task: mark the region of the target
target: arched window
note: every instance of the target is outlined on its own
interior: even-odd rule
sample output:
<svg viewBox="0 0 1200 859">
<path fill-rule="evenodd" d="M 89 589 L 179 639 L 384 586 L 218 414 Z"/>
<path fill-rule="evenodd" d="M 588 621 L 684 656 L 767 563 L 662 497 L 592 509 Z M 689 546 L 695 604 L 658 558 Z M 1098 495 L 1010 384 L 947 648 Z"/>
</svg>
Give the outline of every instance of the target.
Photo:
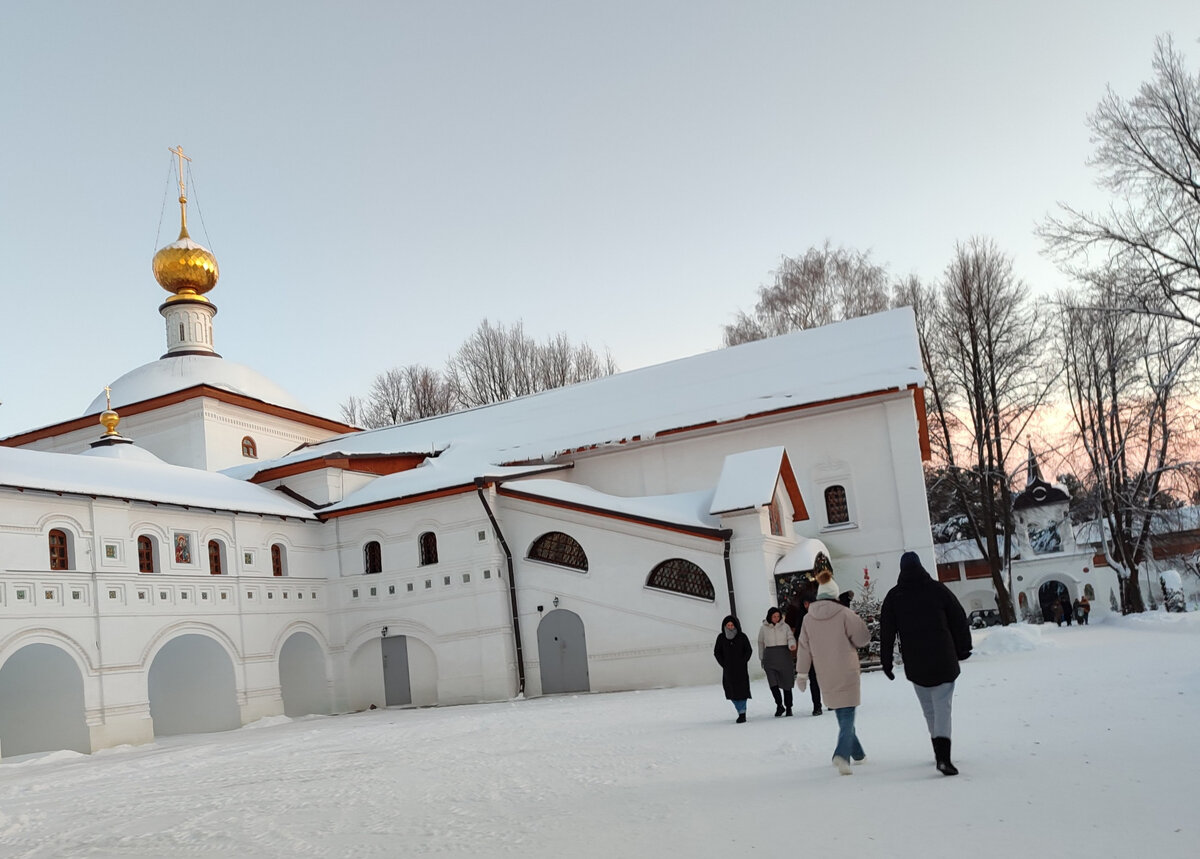
<svg viewBox="0 0 1200 859">
<path fill-rule="evenodd" d="M 256 444 L 253 438 L 249 436 L 245 436 L 242 440 L 242 456 L 249 458 L 257 458 L 257 449 Z"/>
<path fill-rule="evenodd" d="M 379 541 L 369 541 L 364 547 L 364 573 L 369 574 L 381 573 L 382 568 L 381 547 Z"/>
<path fill-rule="evenodd" d="M 435 532 L 423 532 L 419 538 L 419 564 L 423 566 L 438 563 L 437 539 Z"/>
<path fill-rule="evenodd" d="M 49 532 L 49 557 L 51 570 L 69 570 L 69 559 L 67 537 L 66 532 L 59 529 L 54 529 Z"/>
<path fill-rule="evenodd" d="M 222 548 L 220 543 L 216 540 L 209 540 L 207 546 L 208 550 L 209 572 L 213 575 L 221 575 L 223 570 L 222 565 Z"/>
<path fill-rule="evenodd" d="M 137 539 L 139 573 L 154 573 L 155 569 L 154 546 L 152 538 L 146 535 L 139 535 Z"/>
<path fill-rule="evenodd" d="M 700 567 L 686 559 L 675 558 L 662 562 L 651 571 L 646 583 L 647 587 L 700 598 L 711 601 L 715 600 L 715 592 L 711 581 Z"/>
<path fill-rule="evenodd" d="M 835 484 L 827 487 L 824 492 L 827 522 L 831 525 L 847 523 L 850 521 L 847 494 L 844 486 Z"/>
<path fill-rule="evenodd" d="M 583 549 L 575 539 L 562 532 L 549 532 L 537 538 L 530 547 L 528 554 L 529 559 L 542 561 L 582 571 L 588 571 L 588 559 Z"/>
<path fill-rule="evenodd" d="M 272 576 L 282 576 L 286 575 L 286 560 L 284 548 L 281 544 L 275 543 L 271 547 Z"/>
</svg>

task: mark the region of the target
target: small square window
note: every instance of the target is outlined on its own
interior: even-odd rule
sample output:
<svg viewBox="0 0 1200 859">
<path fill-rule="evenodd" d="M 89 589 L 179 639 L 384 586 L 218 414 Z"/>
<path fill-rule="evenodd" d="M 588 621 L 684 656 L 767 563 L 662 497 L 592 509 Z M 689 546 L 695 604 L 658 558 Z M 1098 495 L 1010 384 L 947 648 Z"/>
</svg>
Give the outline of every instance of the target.
<svg viewBox="0 0 1200 859">
<path fill-rule="evenodd" d="M 138 600 L 147 600 L 147 591 L 138 591 Z M 110 592 L 111 594 L 115 592 Z"/>
<path fill-rule="evenodd" d="M 228 593 L 223 591 L 220 595 L 221 600 L 227 600 L 228 598 Z"/>
<path fill-rule="evenodd" d="M 275 595 L 274 592 L 269 592 L 267 593 L 268 599 L 274 599 Z"/>
<path fill-rule="evenodd" d="M 44 593 L 44 600 L 55 600 L 55 592 L 52 590 L 45 590 Z"/>
<path fill-rule="evenodd" d="M 466 573 L 462 575 L 462 579 L 463 583 L 469 583 L 471 578 L 469 573 Z"/>
<path fill-rule="evenodd" d="M 254 594 L 255 593 L 247 591 L 246 596 L 248 600 L 252 600 L 254 598 Z"/>
<path fill-rule="evenodd" d="M 188 599 L 188 592 L 185 591 L 181 593 L 181 598 L 185 600 Z"/>
<path fill-rule="evenodd" d="M 373 597 L 378 595 L 377 594 L 377 588 L 372 586 L 369 590 L 369 595 Z"/>
<path fill-rule="evenodd" d="M 72 600 L 81 600 L 81 592 L 75 589 L 72 593 Z"/>
<path fill-rule="evenodd" d="M 168 597 L 167 592 L 163 591 L 159 593 L 159 599 L 165 601 Z"/>
<path fill-rule="evenodd" d="M 486 581 L 491 578 L 491 570 L 486 568 L 483 572 L 483 577 Z"/>
<path fill-rule="evenodd" d="M 301 600 L 304 598 L 302 592 L 298 592 L 297 597 L 297 598 Z"/>
<path fill-rule="evenodd" d="M 425 579 L 424 585 L 426 589 L 431 589 L 432 587 L 432 580 L 427 579 L 426 581 Z"/>
<path fill-rule="evenodd" d="M 25 589 L 16 589 L 16 598 L 19 600 L 24 600 L 28 597 L 26 595 L 27 593 Z"/>
<path fill-rule="evenodd" d="M 414 590 L 414 583 L 410 582 L 406 584 L 406 591 L 409 592 L 413 592 Z"/>
<path fill-rule="evenodd" d="M 449 586 L 451 583 L 451 577 L 449 576 L 445 576 L 443 580 L 444 586 Z"/>
<path fill-rule="evenodd" d="M 352 589 L 352 598 L 358 598 L 359 596 L 359 591 L 357 588 L 353 588 L 355 589 Z"/>
<path fill-rule="evenodd" d="M 289 592 L 284 591 L 282 595 L 285 600 L 289 598 Z"/>
<path fill-rule="evenodd" d="M 113 590 L 108 591 L 109 599 L 114 599 L 114 601 L 117 597 L 117 591 Z"/>
<path fill-rule="evenodd" d="M 482 530 L 477 532 L 477 537 L 478 541 L 482 542 L 486 541 L 486 532 Z"/>
<path fill-rule="evenodd" d="M 315 600 L 317 598 L 317 594 L 318 593 L 314 592 L 311 594 L 311 598 Z"/>
<path fill-rule="evenodd" d="M 202 592 L 201 597 L 202 601 L 207 601 L 209 598 L 209 594 L 206 592 Z"/>
<path fill-rule="evenodd" d="M 395 586 L 393 585 L 389 585 L 388 591 L 389 595 L 394 595 L 395 593 Z"/>
</svg>

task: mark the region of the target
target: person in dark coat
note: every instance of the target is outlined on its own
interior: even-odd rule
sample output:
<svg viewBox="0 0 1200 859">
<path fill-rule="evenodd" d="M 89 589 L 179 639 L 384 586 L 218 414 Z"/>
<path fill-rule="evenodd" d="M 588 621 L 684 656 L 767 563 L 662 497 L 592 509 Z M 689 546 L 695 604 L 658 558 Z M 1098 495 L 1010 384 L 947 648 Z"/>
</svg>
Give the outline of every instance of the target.
<svg viewBox="0 0 1200 859">
<path fill-rule="evenodd" d="M 789 602 L 786 617 L 786 621 L 792 629 L 794 637 L 798 640 L 803 621 L 810 605 L 816 598 L 816 582 L 806 582 L 793 596 Z M 817 717 L 823 713 L 821 689 L 816 672 L 815 663 L 809 667 L 807 675 L 810 693 L 813 706 L 812 715 Z"/>
<path fill-rule="evenodd" d="M 748 664 L 753 652 L 753 648 L 748 638 L 742 631 L 738 618 L 729 614 L 722 623 L 722 632 L 717 636 L 714 646 L 714 657 L 722 669 L 722 684 L 727 699 L 732 701 L 738 714 L 737 723 L 746 723 L 746 703 L 751 697 Z"/>
<path fill-rule="evenodd" d="M 945 775 L 956 775 L 958 771 L 951 761 L 951 714 L 954 685 L 960 673 L 959 661 L 969 658 L 973 646 L 965 612 L 955 596 L 944 584 L 934 580 L 922 565 L 919 556 L 912 551 L 902 554 L 897 585 L 888 592 L 882 604 L 880 622 L 882 670 L 889 680 L 893 680 L 893 650 L 897 634 L 901 642 L 905 675 L 913 684 L 929 729 L 938 770 Z"/>
</svg>

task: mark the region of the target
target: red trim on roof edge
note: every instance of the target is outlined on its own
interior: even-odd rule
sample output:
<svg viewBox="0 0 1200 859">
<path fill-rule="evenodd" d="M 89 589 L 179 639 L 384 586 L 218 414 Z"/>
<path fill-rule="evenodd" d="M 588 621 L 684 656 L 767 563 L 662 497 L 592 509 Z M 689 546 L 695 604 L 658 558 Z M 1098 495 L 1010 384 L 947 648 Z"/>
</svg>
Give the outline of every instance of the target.
<svg viewBox="0 0 1200 859">
<path fill-rule="evenodd" d="M 200 397 L 206 397 L 264 414 L 287 419 L 303 424 L 337 433 L 360 432 L 359 428 L 318 416 L 299 411 L 203 384 L 198 385 L 120 407 L 119 412 L 124 418 Z M 100 412 L 96 412 L 86 416 L 0 439 L 0 446 L 19 447 L 38 440 L 60 436 L 81 429 L 98 426 Z"/>
</svg>

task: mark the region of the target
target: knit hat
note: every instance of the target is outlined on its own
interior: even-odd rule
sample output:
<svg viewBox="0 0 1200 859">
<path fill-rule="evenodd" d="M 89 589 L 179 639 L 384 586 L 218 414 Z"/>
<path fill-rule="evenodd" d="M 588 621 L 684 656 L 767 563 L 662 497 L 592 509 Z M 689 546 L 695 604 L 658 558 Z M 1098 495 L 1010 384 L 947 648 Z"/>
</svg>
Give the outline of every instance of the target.
<svg viewBox="0 0 1200 859">
<path fill-rule="evenodd" d="M 837 600 L 840 591 L 838 585 L 834 580 L 831 572 L 827 570 L 822 570 L 817 576 L 818 587 L 816 594 L 817 599 L 825 598 L 830 599 Z"/>
<path fill-rule="evenodd" d="M 919 556 L 914 552 L 908 551 L 903 553 L 900 559 L 900 569 L 902 572 L 907 571 L 920 571 L 925 572 Z"/>
</svg>

